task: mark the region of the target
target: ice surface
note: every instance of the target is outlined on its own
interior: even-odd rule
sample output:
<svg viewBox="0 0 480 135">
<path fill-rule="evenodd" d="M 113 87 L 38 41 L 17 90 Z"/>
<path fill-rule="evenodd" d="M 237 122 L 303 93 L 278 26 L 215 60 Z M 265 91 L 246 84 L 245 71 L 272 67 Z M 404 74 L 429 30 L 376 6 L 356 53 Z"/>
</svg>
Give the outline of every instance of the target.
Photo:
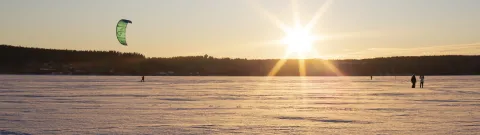
<svg viewBox="0 0 480 135">
<path fill-rule="evenodd" d="M 427 134 L 431 135 L 450 134 L 474 135 L 480 133 L 480 76 L 425 76 L 425 88 L 410 88 L 409 76 L 387 77 L 374 77 L 373 81 L 369 77 L 215 77 L 146 77 L 146 82 L 137 82 L 142 78 L 129 76 L 42 76 L 0 75 L 0 134 L 26 135 L 31 134 L 221 134 L 347 134 Z"/>
</svg>

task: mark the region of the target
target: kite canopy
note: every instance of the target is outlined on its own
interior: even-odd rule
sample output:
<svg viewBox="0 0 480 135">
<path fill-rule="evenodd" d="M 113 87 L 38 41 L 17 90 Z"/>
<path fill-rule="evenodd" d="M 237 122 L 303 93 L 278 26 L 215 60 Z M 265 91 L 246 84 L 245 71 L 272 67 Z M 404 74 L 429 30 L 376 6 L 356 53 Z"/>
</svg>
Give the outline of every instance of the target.
<svg viewBox="0 0 480 135">
<path fill-rule="evenodd" d="M 126 31 L 127 25 L 128 23 L 132 23 L 132 21 L 124 19 L 121 19 L 117 24 L 116 29 L 116 33 L 118 41 L 123 45 L 127 46 L 126 39 Z"/>
</svg>

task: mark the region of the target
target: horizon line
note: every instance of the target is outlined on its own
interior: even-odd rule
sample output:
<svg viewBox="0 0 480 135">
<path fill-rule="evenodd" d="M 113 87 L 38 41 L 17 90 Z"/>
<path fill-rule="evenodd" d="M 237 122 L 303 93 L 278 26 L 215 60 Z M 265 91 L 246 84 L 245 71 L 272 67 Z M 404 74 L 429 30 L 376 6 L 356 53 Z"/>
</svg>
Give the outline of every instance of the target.
<svg viewBox="0 0 480 135">
<path fill-rule="evenodd" d="M 134 52 L 123 52 L 115 50 L 88 50 L 84 49 L 80 50 L 72 49 L 63 48 L 65 49 L 53 48 L 32 47 L 31 47 L 19 45 L 1 44 L 0 45 L 1 46 L 7 46 L 23 48 L 39 49 L 54 50 L 63 51 L 61 50 L 72 51 L 103 51 L 105 52 L 114 51 L 122 53 L 135 53 L 140 54 L 145 57 L 144 58 L 148 59 L 161 58 L 165 58 L 186 57 L 195 57 L 202 56 L 206 55 L 211 56 L 214 58 L 221 59 L 236 59 L 257 60 L 277 60 L 281 59 L 290 60 L 364 60 L 373 59 L 388 58 L 409 57 L 430 57 L 451 56 L 480 56 L 480 54 L 476 55 L 472 55 L 464 54 L 465 55 L 459 54 L 437 55 L 421 55 L 413 56 L 415 55 L 410 55 L 398 56 L 400 55 L 394 56 L 374 57 L 354 58 L 342 58 L 334 59 L 314 58 L 307 58 L 303 59 L 293 58 L 250 58 L 230 57 L 214 57 L 211 55 L 206 54 L 202 55 L 186 55 L 180 56 L 160 57 L 149 57 L 143 54 L 144 53 Z"/>
</svg>

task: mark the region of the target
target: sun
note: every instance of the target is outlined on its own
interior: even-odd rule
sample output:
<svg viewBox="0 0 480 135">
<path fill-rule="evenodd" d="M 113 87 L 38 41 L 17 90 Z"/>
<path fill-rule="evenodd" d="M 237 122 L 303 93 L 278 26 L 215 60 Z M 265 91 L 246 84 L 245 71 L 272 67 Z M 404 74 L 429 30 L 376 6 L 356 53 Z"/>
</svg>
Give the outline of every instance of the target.
<svg viewBox="0 0 480 135">
<path fill-rule="evenodd" d="M 291 30 L 286 31 L 286 36 L 282 39 L 282 43 L 286 45 L 287 45 L 287 52 L 290 53 L 295 53 L 304 55 L 304 54 L 310 52 L 308 51 L 312 50 L 313 42 L 317 39 L 307 31 L 306 29 L 299 27 L 296 28 Z"/>
<path fill-rule="evenodd" d="M 291 3 L 293 12 L 293 28 L 287 25 L 281 21 L 275 16 L 270 13 L 264 9 L 258 6 L 258 3 L 254 2 L 251 3 L 253 7 L 266 16 L 275 25 L 281 29 L 285 33 L 285 37 L 279 40 L 268 41 L 265 43 L 274 44 L 279 44 L 286 45 L 286 53 L 273 67 L 268 74 L 268 76 L 275 76 L 285 64 L 293 54 L 297 54 L 298 64 L 299 76 L 306 76 L 307 72 L 306 59 L 318 57 L 318 53 L 314 45 L 318 40 L 322 41 L 327 40 L 331 38 L 331 36 L 326 36 L 314 35 L 309 32 L 318 31 L 318 29 L 314 29 L 319 19 L 329 7 L 334 0 L 326 0 L 324 4 L 319 8 L 315 12 L 312 18 L 304 25 L 302 25 L 299 13 L 298 8 L 297 0 L 292 0 Z"/>
</svg>

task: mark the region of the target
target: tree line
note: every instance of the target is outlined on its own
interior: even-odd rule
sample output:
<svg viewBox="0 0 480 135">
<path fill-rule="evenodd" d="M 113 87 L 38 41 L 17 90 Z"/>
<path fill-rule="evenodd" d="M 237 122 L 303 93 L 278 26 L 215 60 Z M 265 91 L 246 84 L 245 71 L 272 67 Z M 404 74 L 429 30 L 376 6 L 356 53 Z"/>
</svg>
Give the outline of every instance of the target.
<svg viewBox="0 0 480 135">
<path fill-rule="evenodd" d="M 116 51 L 89 51 L 67 50 L 34 48 L 5 45 L 0 45 L 0 74 L 76 74 L 87 75 L 91 74 L 100 75 L 186 75 L 233 76 L 261 76 L 270 75 L 272 68 L 281 60 L 277 59 L 251 59 L 229 58 L 218 58 L 206 55 L 202 56 L 198 56 L 158 57 L 148 58 L 139 53 L 124 53 Z M 283 65 L 275 75 L 280 76 L 300 76 L 299 69 L 305 68 L 305 75 L 310 76 L 335 76 L 339 75 L 360 76 L 401 75 L 421 74 L 428 75 L 480 75 L 480 56 L 446 55 L 448 56 L 408 56 L 375 58 L 355 60 L 356 59 L 340 60 L 306 59 L 302 62 L 306 66 L 298 66 L 301 60 L 295 59 L 291 59 L 285 60 Z"/>
</svg>

